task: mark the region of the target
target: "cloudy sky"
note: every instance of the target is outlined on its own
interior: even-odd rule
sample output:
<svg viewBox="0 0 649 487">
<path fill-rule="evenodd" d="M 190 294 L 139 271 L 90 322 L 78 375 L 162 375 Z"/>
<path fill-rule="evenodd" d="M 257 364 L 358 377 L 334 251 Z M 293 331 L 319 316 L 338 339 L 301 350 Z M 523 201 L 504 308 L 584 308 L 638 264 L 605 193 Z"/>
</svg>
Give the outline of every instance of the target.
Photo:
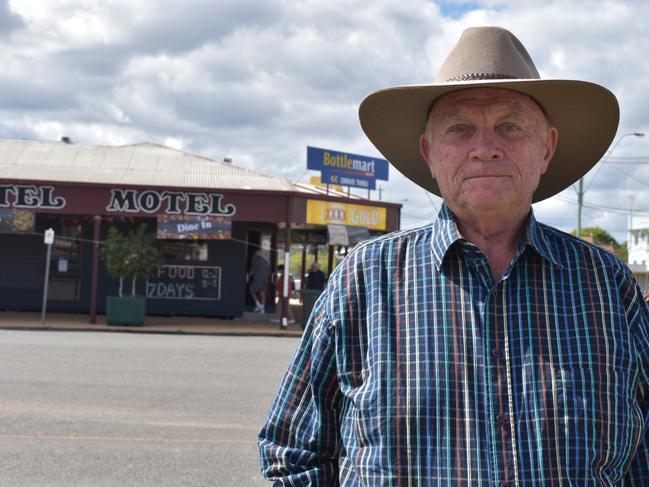
<svg viewBox="0 0 649 487">
<path fill-rule="evenodd" d="M 374 156 L 381 156 L 362 134 L 357 117 L 358 104 L 367 93 L 388 86 L 429 82 L 464 28 L 477 25 L 500 25 L 513 31 L 528 48 L 543 78 L 585 79 L 605 85 L 619 97 L 622 118 L 613 151 L 587 176 L 583 226 L 602 226 L 620 240 L 625 240 L 629 208 L 637 215 L 649 215 L 649 137 L 623 136 L 633 132 L 649 132 L 649 1 L 639 0 L 191 0 L 0 0 L 0 57 L 3 69 L 0 78 L 0 137 L 58 140 L 65 135 L 80 143 L 117 145 L 148 141 L 158 143 L 217 159 L 232 158 L 235 164 L 306 182 L 313 173 L 306 171 L 306 145 Z M 383 199 L 403 203 L 403 220 L 405 227 L 431 222 L 440 202 L 391 169 L 390 182 L 382 183 Z M 570 189 L 535 206 L 538 219 L 568 231 L 576 227 L 576 190 Z"/>
</svg>

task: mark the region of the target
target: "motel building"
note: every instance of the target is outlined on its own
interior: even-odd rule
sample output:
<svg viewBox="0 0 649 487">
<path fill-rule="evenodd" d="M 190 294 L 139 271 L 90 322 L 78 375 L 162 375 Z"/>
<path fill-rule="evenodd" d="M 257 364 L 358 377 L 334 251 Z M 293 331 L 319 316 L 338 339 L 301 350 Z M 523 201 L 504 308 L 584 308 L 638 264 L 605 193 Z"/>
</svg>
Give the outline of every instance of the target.
<svg viewBox="0 0 649 487">
<path fill-rule="evenodd" d="M 255 250 L 260 247 L 273 268 L 288 249 L 305 254 L 307 246 L 321 250 L 317 258 L 326 274 L 332 265 L 335 250 L 399 228 L 401 205 L 368 199 L 314 185 L 297 183 L 278 177 L 151 143 L 116 146 L 73 144 L 65 137 L 60 141 L 0 139 L 0 310 L 40 311 L 43 297 L 47 249 L 43 238 L 46 228 L 56 232 L 50 258 L 47 303 L 48 311 L 87 313 L 92 321 L 105 312 L 106 297 L 118 293 L 118 281 L 107 274 L 100 256 L 100 246 L 111 226 L 125 233 L 144 223 L 157 237 L 157 245 L 164 261 L 147 281 L 138 283 L 137 294 L 147 296 L 147 315 L 207 316 L 236 318 L 252 308 L 245 277 Z M 125 282 L 125 293 L 131 285 Z"/>
</svg>

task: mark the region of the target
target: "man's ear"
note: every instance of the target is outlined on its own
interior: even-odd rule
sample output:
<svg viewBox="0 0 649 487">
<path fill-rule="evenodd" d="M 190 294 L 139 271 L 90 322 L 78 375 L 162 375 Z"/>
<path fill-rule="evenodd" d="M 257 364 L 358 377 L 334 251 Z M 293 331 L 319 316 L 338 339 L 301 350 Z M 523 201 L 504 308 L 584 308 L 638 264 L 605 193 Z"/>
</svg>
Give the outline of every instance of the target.
<svg viewBox="0 0 649 487">
<path fill-rule="evenodd" d="M 542 170 L 541 174 L 544 174 L 546 172 L 550 162 L 555 154 L 558 141 L 558 130 L 554 127 L 550 127 L 546 135 L 545 139 L 545 143 L 546 151 L 544 156 Z"/>
<path fill-rule="evenodd" d="M 430 144 L 426 134 L 420 135 L 419 144 L 420 153 L 424 160 L 425 160 L 428 167 L 431 173 L 432 178 L 436 180 L 433 166 L 430 161 L 429 155 L 430 149 Z"/>
</svg>

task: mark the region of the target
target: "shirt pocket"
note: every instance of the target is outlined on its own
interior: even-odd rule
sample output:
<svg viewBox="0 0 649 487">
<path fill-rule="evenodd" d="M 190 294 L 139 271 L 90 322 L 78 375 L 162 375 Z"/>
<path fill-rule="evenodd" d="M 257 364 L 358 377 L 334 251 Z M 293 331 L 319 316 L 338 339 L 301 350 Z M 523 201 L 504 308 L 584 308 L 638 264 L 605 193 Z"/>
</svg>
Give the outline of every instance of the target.
<svg viewBox="0 0 649 487">
<path fill-rule="evenodd" d="M 555 369 L 555 380 L 552 386 L 552 396 L 555 402 L 555 410 L 551 412 L 553 421 L 558 425 L 556 445 L 561 452 L 565 469 L 572 473 L 570 478 L 588 471 L 590 477 L 599 479 L 603 485 L 613 485 L 621 479 L 633 455 L 636 440 L 642 425 L 638 418 L 636 402 L 637 378 L 631 369 L 600 365 L 568 364 Z"/>
</svg>

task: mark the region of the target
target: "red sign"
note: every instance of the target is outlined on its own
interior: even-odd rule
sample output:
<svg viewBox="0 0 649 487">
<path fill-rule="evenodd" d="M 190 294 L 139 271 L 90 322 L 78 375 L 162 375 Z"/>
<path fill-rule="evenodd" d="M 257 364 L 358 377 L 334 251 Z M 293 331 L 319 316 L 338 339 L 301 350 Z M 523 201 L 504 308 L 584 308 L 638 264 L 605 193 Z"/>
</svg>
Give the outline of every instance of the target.
<svg viewBox="0 0 649 487">
<path fill-rule="evenodd" d="M 39 210 L 46 212 L 116 215 L 170 215 L 219 216 L 232 217 L 236 212 L 236 205 L 224 201 L 224 195 L 219 193 L 144 189 L 101 188 L 80 186 L 29 185 L 19 184 L 0 184 L 0 208 Z"/>
</svg>

